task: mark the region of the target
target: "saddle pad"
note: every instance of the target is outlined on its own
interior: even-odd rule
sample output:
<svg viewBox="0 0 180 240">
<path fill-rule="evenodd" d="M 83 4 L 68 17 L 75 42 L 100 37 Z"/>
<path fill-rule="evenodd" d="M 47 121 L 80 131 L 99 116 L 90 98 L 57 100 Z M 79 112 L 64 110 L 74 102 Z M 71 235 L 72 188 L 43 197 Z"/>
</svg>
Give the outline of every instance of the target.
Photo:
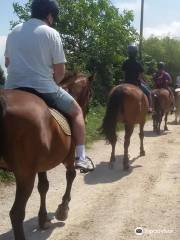
<svg viewBox="0 0 180 240">
<path fill-rule="evenodd" d="M 175 91 L 176 92 L 180 92 L 180 88 L 176 88 Z"/>
<path fill-rule="evenodd" d="M 56 110 L 51 108 L 49 108 L 51 114 L 57 122 L 59 125 L 63 130 L 66 135 L 71 136 L 71 130 L 68 122 L 66 118 Z"/>
</svg>

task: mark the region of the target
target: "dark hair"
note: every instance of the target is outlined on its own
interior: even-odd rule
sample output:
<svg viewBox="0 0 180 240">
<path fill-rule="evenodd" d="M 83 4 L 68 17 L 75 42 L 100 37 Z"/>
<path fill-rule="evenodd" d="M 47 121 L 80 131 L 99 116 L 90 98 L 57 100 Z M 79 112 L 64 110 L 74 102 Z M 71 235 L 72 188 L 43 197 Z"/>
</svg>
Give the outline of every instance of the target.
<svg viewBox="0 0 180 240">
<path fill-rule="evenodd" d="M 56 0 L 33 0 L 31 7 L 31 17 L 34 18 L 40 19 L 42 20 L 46 19 L 49 14 L 51 14 L 54 19 L 54 21 L 56 21 L 59 13 L 59 6 Z"/>
</svg>

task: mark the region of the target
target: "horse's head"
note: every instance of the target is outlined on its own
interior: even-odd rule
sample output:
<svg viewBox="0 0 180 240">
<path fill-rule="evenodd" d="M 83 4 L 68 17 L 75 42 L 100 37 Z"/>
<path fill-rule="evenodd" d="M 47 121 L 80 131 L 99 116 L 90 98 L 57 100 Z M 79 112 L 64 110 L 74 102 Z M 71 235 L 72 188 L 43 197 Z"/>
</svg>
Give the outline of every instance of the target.
<svg viewBox="0 0 180 240">
<path fill-rule="evenodd" d="M 78 102 L 82 109 L 84 117 L 85 117 L 88 111 L 88 105 L 92 98 L 92 92 L 91 85 L 92 81 L 94 78 L 94 76 L 89 76 L 89 77 L 84 74 L 80 73 L 71 73 L 67 72 L 65 76 L 60 85 L 75 98 L 76 101 Z"/>
</svg>

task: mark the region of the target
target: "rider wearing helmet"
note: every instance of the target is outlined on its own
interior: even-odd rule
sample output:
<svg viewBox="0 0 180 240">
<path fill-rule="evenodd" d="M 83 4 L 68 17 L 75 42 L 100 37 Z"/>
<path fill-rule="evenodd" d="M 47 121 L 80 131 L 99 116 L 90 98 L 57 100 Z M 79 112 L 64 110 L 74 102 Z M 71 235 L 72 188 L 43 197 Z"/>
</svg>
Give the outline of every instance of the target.
<svg viewBox="0 0 180 240">
<path fill-rule="evenodd" d="M 59 7 L 56 0 L 33 0 L 31 7 L 31 18 L 26 22 L 17 25 L 8 36 L 6 44 L 5 57 L 5 63 L 8 73 L 7 80 L 5 84 L 5 89 L 20 89 L 29 90 L 32 92 L 37 92 L 40 97 L 50 106 L 68 115 L 70 119 L 72 128 L 72 135 L 76 144 L 76 156 L 75 167 L 87 171 L 94 170 L 91 161 L 86 157 L 85 150 L 85 128 L 83 116 L 81 108 L 71 95 L 58 86 L 64 76 L 66 60 L 60 35 L 56 30 L 51 27 L 57 21 L 59 12 Z"/>
<path fill-rule="evenodd" d="M 128 83 L 138 86 L 146 95 L 148 99 L 149 103 L 149 112 L 152 112 L 152 104 L 151 93 L 149 89 L 146 85 L 144 79 L 144 70 L 141 64 L 137 60 L 138 51 L 138 47 L 134 44 L 130 44 L 127 49 L 128 55 L 128 59 L 124 61 L 123 65 L 122 66 L 122 70 L 124 71 L 125 75 L 125 82 Z"/>
<path fill-rule="evenodd" d="M 167 89 L 169 84 L 173 83 L 172 82 L 172 79 L 170 75 L 170 74 L 165 71 L 165 63 L 163 62 L 158 62 L 157 67 L 157 71 L 153 74 L 154 86 L 154 87 L 159 89 L 160 88 L 165 88 Z"/>
<path fill-rule="evenodd" d="M 175 109 L 175 102 L 174 95 L 170 87 L 169 86 L 171 83 L 172 85 L 172 79 L 169 73 L 165 71 L 165 63 L 163 62 L 158 62 L 157 67 L 157 71 L 153 74 L 154 88 L 158 89 L 163 88 L 167 89 L 169 92 L 171 96 L 173 104 L 172 108 L 173 108 L 174 111 Z"/>
</svg>

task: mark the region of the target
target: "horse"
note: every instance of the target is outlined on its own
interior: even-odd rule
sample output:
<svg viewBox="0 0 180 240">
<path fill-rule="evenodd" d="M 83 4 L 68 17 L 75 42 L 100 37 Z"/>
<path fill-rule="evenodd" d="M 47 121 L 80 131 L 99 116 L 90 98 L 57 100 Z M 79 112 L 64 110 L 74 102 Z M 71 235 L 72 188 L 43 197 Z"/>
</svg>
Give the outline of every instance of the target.
<svg viewBox="0 0 180 240">
<path fill-rule="evenodd" d="M 66 174 L 67 184 L 65 193 L 62 199 L 62 203 L 58 207 L 55 214 L 56 220 L 65 221 L 68 216 L 71 189 L 76 173 L 74 165 L 75 154 L 74 153 L 75 146 L 72 137 L 68 135 L 67 136 L 51 114 L 49 108 L 43 100 L 34 94 L 20 90 L 12 90 L 0 90 L 0 156 L 4 159 L 0 161 L 0 167 L 13 172 L 16 180 L 16 194 L 14 203 L 10 211 L 10 217 L 15 238 L 15 240 L 25 240 L 23 225 L 23 223 L 25 216 L 25 210 L 27 202 L 32 192 L 36 174 L 38 174 L 38 189 L 40 196 L 40 207 L 38 217 L 39 225 L 41 229 L 45 229 L 51 225 L 47 215 L 46 204 L 46 196 L 49 186 L 46 172 L 62 163 L 63 163 L 66 168 Z M 87 96 L 83 95 L 85 99 L 80 104 L 84 110 L 87 106 L 87 99 L 89 95 L 91 78 L 83 76 L 83 90 L 86 84 L 87 90 Z M 70 81 L 74 79 L 73 83 L 75 87 L 77 81 L 82 78 L 82 74 L 75 74 L 66 80 Z"/>
<path fill-rule="evenodd" d="M 162 88 L 160 89 L 156 89 L 152 90 L 152 94 L 153 110 L 152 119 L 153 117 L 153 131 L 157 133 L 158 134 L 160 134 L 160 126 L 164 115 L 164 131 L 166 131 L 168 130 L 167 123 L 168 114 L 171 110 L 172 112 L 173 100 L 171 94 L 168 89 Z"/>
<path fill-rule="evenodd" d="M 176 124 L 180 123 L 180 88 L 176 88 L 178 89 L 175 89 L 175 108 L 176 106 L 175 115 L 175 122 Z"/>
<path fill-rule="evenodd" d="M 91 102 L 92 98 L 92 91 L 91 84 L 95 77 L 95 75 L 94 74 L 88 77 L 87 79 L 86 75 L 82 74 L 83 73 L 69 72 L 70 71 L 66 72 L 64 79 L 60 82 L 60 86 L 70 93 L 72 95 L 82 108 L 84 119 L 87 114 L 89 110 L 89 103 Z"/>
<path fill-rule="evenodd" d="M 144 127 L 146 119 L 146 115 L 148 111 L 148 101 L 146 96 L 139 88 L 134 85 L 130 84 L 123 84 L 113 87 L 109 95 L 105 116 L 104 116 L 101 128 L 100 129 L 102 134 L 104 134 L 106 139 L 108 143 L 110 143 L 112 148 L 109 166 L 113 168 L 113 164 L 115 161 L 115 148 L 117 140 L 116 129 L 117 123 L 120 122 L 124 124 L 125 129 L 124 146 L 123 169 L 126 170 L 130 168 L 129 161 L 128 150 L 130 143 L 130 139 L 134 129 L 135 124 L 139 124 L 140 128 L 140 156 L 144 156 L 145 152 L 143 143 L 144 133 Z"/>
</svg>

